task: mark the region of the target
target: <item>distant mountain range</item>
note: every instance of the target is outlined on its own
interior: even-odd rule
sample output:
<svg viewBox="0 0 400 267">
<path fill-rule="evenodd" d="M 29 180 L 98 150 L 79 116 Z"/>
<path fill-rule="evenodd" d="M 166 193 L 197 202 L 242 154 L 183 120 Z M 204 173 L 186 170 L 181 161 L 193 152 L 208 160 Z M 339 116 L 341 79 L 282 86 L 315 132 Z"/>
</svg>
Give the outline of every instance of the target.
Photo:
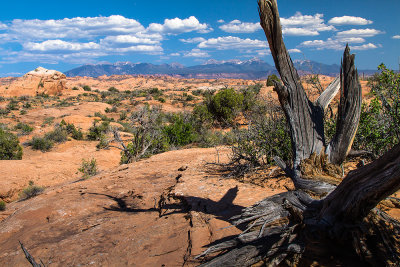
<svg viewBox="0 0 400 267">
<path fill-rule="evenodd" d="M 168 75 L 186 78 L 229 78 L 252 79 L 266 79 L 271 74 L 277 74 L 275 67 L 258 58 L 254 58 L 249 60 L 243 61 L 237 60 L 219 61 L 211 59 L 204 63 L 204 64 L 186 67 L 178 63 L 156 65 L 149 63 L 138 63 L 124 62 L 100 64 L 89 64 L 81 66 L 65 72 L 66 76 L 71 77 L 79 76 L 98 77 L 104 75 Z M 335 64 L 329 65 L 308 60 L 295 60 L 294 64 L 300 75 L 313 73 L 333 76 L 338 75 L 340 70 L 340 66 Z M 363 71 L 359 69 L 359 73 L 364 73 L 369 75 L 375 72 L 371 70 Z"/>
</svg>

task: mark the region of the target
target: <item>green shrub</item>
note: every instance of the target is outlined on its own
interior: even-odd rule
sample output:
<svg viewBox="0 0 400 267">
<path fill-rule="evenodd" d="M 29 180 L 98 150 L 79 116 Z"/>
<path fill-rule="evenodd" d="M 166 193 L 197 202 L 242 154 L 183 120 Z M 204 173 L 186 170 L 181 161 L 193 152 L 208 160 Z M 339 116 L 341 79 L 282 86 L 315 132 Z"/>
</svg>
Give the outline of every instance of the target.
<svg viewBox="0 0 400 267">
<path fill-rule="evenodd" d="M 89 128 L 89 131 L 87 135 L 87 139 L 93 141 L 95 141 L 100 140 L 101 136 L 109 131 L 109 123 L 108 121 L 104 121 L 100 124 L 99 125 L 98 121 L 94 121 L 92 127 Z"/>
<path fill-rule="evenodd" d="M 27 124 L 20 122 L 15 126 L 15 130 L 20 130 L 21 134 L 23 135 L 27 135 L 31 133 L 34 129 L 34 128 Z"/>
<path fill-rule="evenodd" d="M 73 87 L 72 90 L 79 90 L 79 88 L 77 87 Z"/>
<path fill-rule="evenodd" d="M 130 131 L 133 135 L 133 138 L 123 145 L 127 148 L 121 151 L 121 164 L 129 163 L 139 159 L 148 157 L 154 154 L 160 153 L 168 150 L 169 146 L 168 141 L 163 134 L 162 114 L 159 107 L 153 107 L 145 106 L 138 111 L 134 112 L 130 118 L 131 122 L 131 127 Z M 116 140 L 121 143 L 125 141 L 120 140 Z"/>
<path fill-rule="evenodd" d="M 98 172 L 96 159 L 94 158 L 93 158 L 90 160 L 82 159 L 81 167 L 77 169 L 79 170 L 78 171 L 82 173 L 82 179 L 87 179 L 92 176 L 96 175 Z"/>
<path fill-rule="evenodd" d="M 278 75 L 272 74 L 268 76 L 267 81 L 267 86 L 272 86 L 276 85 L 274 83 L 274 81 L 276 82 L 280 82 L 280 79 L 276 76 Z"/>
<path fill-rule="evenodd" d="M 18 105 L 18 101 L 16 99 L 12 98 L 9 103 L 8 103 L 6 108 L 9 110 L 17 110 L 19 109 Z"/>
<path fill-rule="evenodd" d="M 110 92 L 118 93 L 120 91 L 114 87 L 111 87 L 107 90 Z"/>
<path fill-rule="evenodd" d="M 23 190 L 19 195 L 19 199 L 21 200 L 25 200 L 33 197 L 38 195 L 44 191 L 44 187 L 42 187 L 35 185 L 33 181 L 29 181 L 29 186 L 24 189 Z"/>
<path fill-rule="evenodd" d="M 291 142 L 287 124 L 283 113 L 280 108 L 269 105 L 267 115 L 255 114 L 250 119 L 249 125 L 247 129 L 239 129 L 235 128 L 233 131 L 235 141 L 232 147 L 232 162 L 239 165 L 245 165 L 249 168 L 260 166 L 270 166 L 273 162 L 273 157 L 278 156 L 285 161 L 290 161 L 292 152 L 291 147 Z"/>
<path fill-rule="evenodd" d="M 92 90 L 90 86 L 86 85 L 85 85 L 82 87 L 84 91 L 91 91 Z"/>
<path fill-rule="evenodd" d="M 0 160 L 18 160 L 22 159 L 23 152 L 18 140 L 17 136 L 7 131 L 0 128 Z"/>
<path fill-rule="evenodd" d="M 0 202 L 0 211 L 4 211 L 6 208 L 6 204 L 2 199 Z"/>
<path fill-rule="evenodd" d="M 373 76 L 369 83 L 373 96 L 372 100 L 368 103 L 363 103 L 361 112 L 360 121 L 353 145 L 354 149 L 361 150 L 366 150 L 372 152 L 376 158 L 381 155 L 400 141 L 400 73 L 396 73 L 392 70 L 387 69 L 385 65 L 381 64 L 378 68 L 381 72 Z"/>
<path fill-rule="evenodd" d="M 224 126 L 230 125 L 241 110 L 242 106 L 243 98 L 243 94 L 236 92 L 234 89 L 230 88 L 221 90 L 208 101 L 207 105 L 210 112 L 219 123 Z"/>
<path fill-rule="evenodd" d="M 65 127 L 66 130 L 68 134 L 70 134 L 73 139 L 78 140 L 82 140 L 83 138 L 83 133 L 81 129 L 79 128 L 77 129 L 74 124 L 67 124 Z"/>
<path fill-rule="evenodd" d="M 43 152 L 49 151 L 54 145 L 54 142 L 44 137 L 33 137 L 27 144 L 32 147 L 33 150 L 40 150 Z"/>
<path fill-rule="evenodd" d="M 68 140 L 68 134 L 67 130 L 63 127 L 61 126 L 57 126 L 54 130 L 45 134 L 44 138 L 55 142 L 58 143 L 62 143 Z"/>
<path fill-rule="evenodd" d="M 165 135 L 167 139 L 169 144 L 176 146 L 183 146 L 191 143 L 195 140 L 196 136 L 195 131 L 194 133 L 194 128 L 190 121 L 185 122 L 183 116 L 184 115 L 178 114 L 180 115 L 174 114 L 173 117 L 173 121 L 171 124 L 164 126 L 163 133 Z"/>
</svg>

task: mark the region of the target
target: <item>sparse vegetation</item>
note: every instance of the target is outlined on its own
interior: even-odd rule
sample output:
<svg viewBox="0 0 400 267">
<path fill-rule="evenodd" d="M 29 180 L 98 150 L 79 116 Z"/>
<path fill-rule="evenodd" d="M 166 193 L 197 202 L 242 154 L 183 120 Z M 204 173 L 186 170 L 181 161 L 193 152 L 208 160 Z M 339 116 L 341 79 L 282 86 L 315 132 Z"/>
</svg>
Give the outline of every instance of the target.
<svg viewBox="0 0 400 267">
<path fill-rule="evenodd" d="M 108 121 L 104 121 L 100 123 L 99 122 L 95 120 L 93 123 L 92 127 L 89 128 L 89 131 L 87 135 L 87 139 L 92 141 L 96 141 L 100 140 L 101 136 L 105 134 L 109 131 L 109 123 Z"/>
<path fill-rule="evenodd" d="M 20 122 L 15 126 L 15 130 L 19 130 L 21 134 L 21 135 L 25 135 L 29 134 L 33 131 L 33 127 L 30 126 L 30 125 Z"/>
<path fill-rule="evenodd" d="M 91 176 L 95 176 L 98 173 L 97 162 L 95 158 L 89 159 L 91 160 L 82 159 L 82 162 L 80 168 L 77 170 L 82 173 L 82 179 L 87 179 L 91 177 Z"/>
<path fill-rule="evenodd" d="M 19 199 L 21 200 L 25 200 L 34 197 L 38 195 L 44 191 L 44 187 L 39 186 L 35 185 L 33 181 L 29 181 L 29 185 L 19 194 Z"/>
<path fill-rule="evenodd" d="M 6 205 L 5 201 L 1 200 L 0 201 L 0 211 L 2 211 L 6 210 Z"/>
<path fill-rule="evenodd" d="M 17 136 L 10 132 L 0 127 L 0 160 L 21 160 L 22 158 L 23 152 L 22 148 L 19 143 Z"/>
<path fill-rule="evenodd" d="M 54 142 L 44 137 L 38 137 L 34 136 L 27 144 L 27 145 L 32 147 L 33 150 L 41 150 L 42 152 L 46 152 L 52 150 L 50 149 L 54 146 Z"/>
<path fill-rule="evenodd" d="M 82 87 L 84 91 L 91 91 L 92 90 L 90 86 L 86 85 L 85 85 Z"/>
</svg>

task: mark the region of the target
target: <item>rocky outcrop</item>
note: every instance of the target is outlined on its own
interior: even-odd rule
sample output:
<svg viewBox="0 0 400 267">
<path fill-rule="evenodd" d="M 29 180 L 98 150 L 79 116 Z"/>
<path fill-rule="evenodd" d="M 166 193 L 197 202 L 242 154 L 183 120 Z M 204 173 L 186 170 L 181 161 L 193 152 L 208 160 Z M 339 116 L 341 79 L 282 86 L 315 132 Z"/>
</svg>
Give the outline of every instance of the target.
<svg viewBox="0 0 400 267">
<path fill-rule="evenodd" d="M 54 70 L 50 70 L 40 67 L 39 67 L 34 70 L 29 72 L 23 76 L 13 81 L 8 85 L 1 86 L 2 91 L 0 91 L 3 96 L 23 96 L 21 95 L 34 96 L 40 94 L 57 95 L 61 93 L 66 87 L 66 76 L 62 73 L 58 71 Z"/>
</svg>

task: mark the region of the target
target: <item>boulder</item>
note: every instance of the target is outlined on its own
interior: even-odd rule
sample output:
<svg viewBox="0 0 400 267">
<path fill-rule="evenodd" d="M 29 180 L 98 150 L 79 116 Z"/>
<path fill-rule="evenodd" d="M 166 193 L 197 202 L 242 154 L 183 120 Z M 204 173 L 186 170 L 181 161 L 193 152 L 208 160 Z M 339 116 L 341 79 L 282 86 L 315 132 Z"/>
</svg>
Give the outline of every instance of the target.
<svg viewBox="0 0 400 267">
<path fill-rule="evenodd" d="M 66 78 L 65 74 L 55 70 L 50 70 L 40 67 L 39 67 L 34 70 L 27 73 L 23 76 L 11 82 L 11 84 L 2 86 L 1 94 L 5 96 L 23 96 L 21 95 L 34 96 L 40 94 L 57 95 L 61 93 L 66 87 Z"/>
</svg>

